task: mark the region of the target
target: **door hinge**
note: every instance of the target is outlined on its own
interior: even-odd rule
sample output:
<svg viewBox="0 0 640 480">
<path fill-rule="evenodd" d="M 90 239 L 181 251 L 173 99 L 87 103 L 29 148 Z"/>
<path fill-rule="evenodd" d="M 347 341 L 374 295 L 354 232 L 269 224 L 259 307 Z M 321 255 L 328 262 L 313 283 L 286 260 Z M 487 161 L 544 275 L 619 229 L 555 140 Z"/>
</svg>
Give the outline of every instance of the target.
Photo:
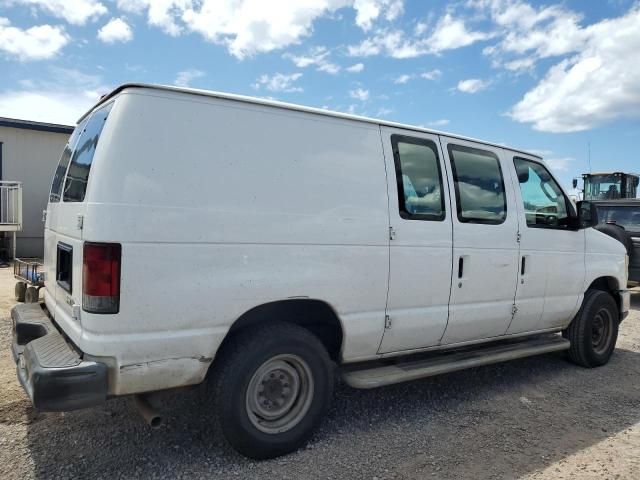
<svg viewBox="0 0 640 480">
<path fill-rule="evenodd" d="M 393 227 L 389 227 L 389 238 L 390 240 L 394 240 L 396 235 L 395 231 Z"/>
<path fill-rule="evenodd" d="M 42 211 L 42 222 L 45 223 L 46 223 L 47 211 L 46 209 Z"/>
<path fill-rule="evenodd" d="M 82 230 L 83 228 L 83 215 L 79 214 L 77 216 L 77 229 Z"/>
<path fill-rule="evenodd" d="M 517 242 L 520 243 L 521 239 L 521 234 L 519 231 L 517 234 Z"/>
<path fill-rule="evenodd" d="M 514 305 L 516 304 L 512 305 L 512 317 L 515 316 L 518 311 L 518 309 L 516 305 Z"/>
<path fill-rule="evenodd" d="M 392 321 L 389 315 L 385 315 L 385 329 L 390 329 L 392 325 Z"/>
</svg>

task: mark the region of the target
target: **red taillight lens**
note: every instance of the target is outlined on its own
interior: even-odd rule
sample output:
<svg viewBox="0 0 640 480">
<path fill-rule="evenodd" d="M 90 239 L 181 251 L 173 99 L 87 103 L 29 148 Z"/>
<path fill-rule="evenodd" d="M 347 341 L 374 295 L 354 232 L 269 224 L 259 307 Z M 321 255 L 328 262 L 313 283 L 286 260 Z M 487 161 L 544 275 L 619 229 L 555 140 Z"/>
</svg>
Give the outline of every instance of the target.
<svg viewBox="0 0 640 480">
<path fill-rule="evenodd" d="M 91 313 L 110 314 L 119 313 L 120 290 L 121 245 L 112 243 L 93 243 L 85 242 L 83 252 L 83 310 Z"/>
</svg>

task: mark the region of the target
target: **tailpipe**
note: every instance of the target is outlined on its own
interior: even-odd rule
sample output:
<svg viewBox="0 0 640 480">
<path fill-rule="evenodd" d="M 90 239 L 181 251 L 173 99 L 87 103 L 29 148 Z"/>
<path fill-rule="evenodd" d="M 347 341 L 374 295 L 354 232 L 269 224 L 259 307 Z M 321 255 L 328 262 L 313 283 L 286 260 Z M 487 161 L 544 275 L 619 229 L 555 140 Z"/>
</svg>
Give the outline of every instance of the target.
<svg viewBox="0 0 640 480">
<path fill-rule="evenodd" d="M 163 422 L 163 418 L 158 412 L 150 403 L 145 395 L 134 395 L 134 402 L 139 412 L 146 422 L 150 427 L 155 429 L 160 427 Z"/>
</svg>

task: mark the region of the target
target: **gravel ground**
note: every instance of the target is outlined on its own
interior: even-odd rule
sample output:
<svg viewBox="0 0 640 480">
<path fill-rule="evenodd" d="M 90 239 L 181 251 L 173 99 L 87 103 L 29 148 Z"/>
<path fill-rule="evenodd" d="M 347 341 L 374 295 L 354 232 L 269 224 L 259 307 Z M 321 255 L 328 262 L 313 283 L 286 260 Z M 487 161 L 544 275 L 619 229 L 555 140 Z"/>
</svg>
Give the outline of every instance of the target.
<svg viewBox="0 0 640 480">
<path fill-rule="evenodd" d="M 32 410 L 16 379 L 10 352 L 10 321 L 0 319 L 0 479 L 57 478 L 264 478 L 287 479 L 319 478 L 418 479 L 501 478 L 554 479 L 638 478 L 640 459 L 640 291 L 633 296 L 634 311 L 622 325 L 618 348 L 609 365 L 589 371 L 566 362 L 561 354 L 551 354 L 370 391 L 359 391 L 339 384 L 330 414 L 307 448 L 283 458 L 261 462 L 247 460 L 230 449 L 208 420 L 205 392 L 200 387 L 155 397 L 155 401 L 167 415 L 167 423 L 158 430 L 150 430 L 137 414 L 130 399 L 111 400 L 103 407 L 69 413 L 38 413 Z M 0 271 L 0 316 L 6 316 L 12 303 L 6 293 L 12 293 L 13 280 L 7 271 Z"/>
</svg>

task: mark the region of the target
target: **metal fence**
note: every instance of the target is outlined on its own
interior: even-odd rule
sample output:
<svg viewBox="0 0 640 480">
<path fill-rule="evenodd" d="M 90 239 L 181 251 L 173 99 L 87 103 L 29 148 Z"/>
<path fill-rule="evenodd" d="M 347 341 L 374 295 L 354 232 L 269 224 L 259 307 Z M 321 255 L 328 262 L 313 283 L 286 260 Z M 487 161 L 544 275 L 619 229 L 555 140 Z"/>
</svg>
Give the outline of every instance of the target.
<svg viewBox="0 0 640 480">
<path fill-rule="evenodd" d="M 18 231 L 22 229 L 22 183 L 11 181 L 0 181 L 0 231 Z"/>
<path fill-rule="evenodd" d="M 12 257 L 16 258 L 16 232 L 22 231 L 22 183 L 13 181 L 0 181 L 0 232 L 12 232 L 12 246 L 11 244 Z"/>
</svg>

